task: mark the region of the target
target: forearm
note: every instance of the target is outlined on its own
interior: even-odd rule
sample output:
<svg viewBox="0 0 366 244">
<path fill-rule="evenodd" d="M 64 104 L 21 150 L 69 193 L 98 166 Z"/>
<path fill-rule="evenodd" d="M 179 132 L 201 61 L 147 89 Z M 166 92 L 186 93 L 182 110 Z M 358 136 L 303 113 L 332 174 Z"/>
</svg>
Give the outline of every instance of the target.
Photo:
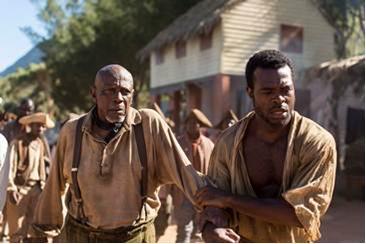
<svg viewBox="0 0 366 244">
<path fill-rule="evenodd" d="M 297 217 L 294 208 L 288 203 L 282 199 L 258 199 L 244 196 L 230 195 L 225 198 L 225 202 L 227 207 L 231 208 L 236 211 L 249 216 L 260 219 L 267 222 L 278 224 L 293 226 L 302 227 L 302 226 Z"/>
</svg>

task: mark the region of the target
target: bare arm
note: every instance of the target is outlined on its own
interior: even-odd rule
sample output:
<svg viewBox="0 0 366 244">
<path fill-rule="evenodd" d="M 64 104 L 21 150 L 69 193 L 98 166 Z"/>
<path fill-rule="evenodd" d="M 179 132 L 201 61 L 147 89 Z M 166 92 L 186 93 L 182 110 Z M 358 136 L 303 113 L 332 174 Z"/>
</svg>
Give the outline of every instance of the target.
<svg viewBox="0 0 366 244">
<path fill-rule="evenodd" d="M 230 208 L 236 211 L 249 216 L 260 219 L 267 222 L 278 224 L 293 226 L 302 227 L 302 226 L 297 217 L 294 208 L 283 199 L 259 199 L 246 196 L 242 196 L 234 195 L 230 193 L 211 187 L 206 187 L 200 190 L 196 195 L 197 203 L 202 206 L 208 206 L 224 208 Z"/>
</svg>

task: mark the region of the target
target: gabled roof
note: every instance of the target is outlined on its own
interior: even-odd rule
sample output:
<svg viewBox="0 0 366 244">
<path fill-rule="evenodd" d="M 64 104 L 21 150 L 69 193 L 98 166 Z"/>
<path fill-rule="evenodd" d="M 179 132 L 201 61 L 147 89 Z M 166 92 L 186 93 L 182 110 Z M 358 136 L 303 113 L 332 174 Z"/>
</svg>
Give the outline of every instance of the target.
<svg viewBox="0 0 366 244">
<path fill-rule="evenodd" d="M 308 68 L 305 72 L 304 77 L 304 81 L 311 81 L 317 78 L 323 80 L 327 80 L 333 82 L 337 80 L 341 80 L 346 83 L 349 82 L 353 82 L 358 81 L 358 83 L 364 83 L 365 61 L 365 55 L 356 56 L 340 60 L 334 60 L 322 63 L 318 65 Z"/>
<path fill-rule="evenodd" d="M 157 34 L 143 49 L 138 52 L 137 57 L 142 60 L 146 59 L 152 51 L 157 50 L 166 45 L 179 41 L 185 41 L 191 37 L 197 35 L 210 33 L 213 29 L 221 20 L 221 14 L 231 7 L 244 0 L 203 0 L 194 6 L 185 13 L 179 17 L 171 24 L 166 28 Z"/>
</svg>

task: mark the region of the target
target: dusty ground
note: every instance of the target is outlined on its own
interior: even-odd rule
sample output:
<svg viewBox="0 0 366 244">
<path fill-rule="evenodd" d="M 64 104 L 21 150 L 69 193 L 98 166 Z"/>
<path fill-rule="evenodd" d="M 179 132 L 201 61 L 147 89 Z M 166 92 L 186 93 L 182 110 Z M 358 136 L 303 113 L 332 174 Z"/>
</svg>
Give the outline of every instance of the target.
<svg viewBox="0 0 366 244">
<path fill-rule="evenodd" d="M 340 242 L 346 242 L 350 243 L 358 242 L 365 243 L 365 206 L 364 201 L 356 200 L 348 201 L 340 197 L 336 197 L 333 201 L 327 213 L 324 217 L 322 221 L 321 231 L 322 235 L 320 242 L 333 242 L 331 243 Z M 176 225 L 170 225 L 167 230 L 164 236 L 161 237 L 159 241 L 161 243 L 170 243 L 175 242 L 176 232 Z"/>
<path fill-rule="evenodd" d="M 364 201 L 356 200 L 348 201 L 340 197 L 336 197 L 333 201 L 326 215 L 323 217 L 321 229 L 322 237 L 319 242 L 344 243 L 365 243 L 365 206 Z M 165 233 L 165 235 L 160 238 L 159 243 L 174 243 L 176 238 L 176 226 L 173 222 L 173 224 L 169 226 Z"/>
</svg>

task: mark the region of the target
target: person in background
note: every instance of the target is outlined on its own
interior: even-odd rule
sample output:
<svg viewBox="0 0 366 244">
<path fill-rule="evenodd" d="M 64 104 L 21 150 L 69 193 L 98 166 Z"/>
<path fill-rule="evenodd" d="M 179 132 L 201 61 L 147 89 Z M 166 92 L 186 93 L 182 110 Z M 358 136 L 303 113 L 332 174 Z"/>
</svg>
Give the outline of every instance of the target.
<svg viewBox="0 0 366 244">
<path fill-rule="evenodd" d="M 185 120 L 184 125 L 184 134 L 178 137 L 178 141 L 186 154 L 192 163 L 193 167 L 198 171 L 204 174 L 207 174 L 209 159 L 214 146 L 213 142 L 207 137 L 202 134 L 201 129 L 202 127 L 211 128 L 212 124 L 206 116 L 198 109 L 192 109 Z M 177 235 L 176 242 L 184 242 L 201 241 L 197 226 L 196 215 L 196 210 L 192 204 L 178 188 L 174 187 L 172 191 L 174 211 L 177 222 Z"/>
<path fill-rule="evenodd" d="M 30 132 L 21 135 L 12 141 L 9 147 L 9 153 L 7 159 L 10 166 L 9 178 L 9 182 L 7 190 L 8 194 L 7 205 L 6 209 L 8 218 L 10 242 L 28 242 L 39 241 L 38 237 L 31 234 L 29 229 L 33 216 L 35 205 L 46 181 L 46 159 L 50 158 L 41 138 L 46 128 L 52 128 L 55 124 L 49 117 L 47 113 L 39 112 L 20 118 L 19 123 L 30 128 Z"/>
<path fill-rule="evenodd" d="M 10 144 L 12 140 L 26 133 L 25 128 L 22 124 L 19 123 L 19 119 L 34 112 L 35 107 L 34 104 L 33 100 L 29 98 L 25 98 L 21 100 L 19 105 L 17 109 L 17 115 L 15 120 L 14 118 L 14 114 L 8 113 L 4 113 L 4 118 L 8 117 L 8 121 L 0 132 L 4 135 L 8 143 L 9 144 Z M 6 212 L 6 204 L 4 209 L 2 213 L 1 228 L 1 235 L 4 239 L 8 239 L 8 224 Z"/>
</svg>

